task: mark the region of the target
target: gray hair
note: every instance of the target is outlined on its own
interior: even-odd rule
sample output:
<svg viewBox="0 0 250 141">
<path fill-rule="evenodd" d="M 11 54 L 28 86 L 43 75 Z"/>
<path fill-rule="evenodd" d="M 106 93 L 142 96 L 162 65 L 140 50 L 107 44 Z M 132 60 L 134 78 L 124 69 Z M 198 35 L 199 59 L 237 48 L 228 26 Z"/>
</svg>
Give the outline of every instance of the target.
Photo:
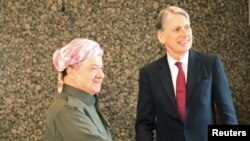
<svg viewBox="0 0 250 141">
<path fill-rule="evenodd" d="M 170 15 L 175 14 L 179 14 L 185 16 L 188 20 L 190 23 L 190 18 L 188 13 L 183 9 L 175 6 L 170 6 L 166 8 L 161 10 L 159 14 L 158 15 L 156 23 L 156 29 L 157 31 L 161 31 L 164 30 L 165 27 L 163 27 L 166 21 L 166 20 Z"/>
</svg>

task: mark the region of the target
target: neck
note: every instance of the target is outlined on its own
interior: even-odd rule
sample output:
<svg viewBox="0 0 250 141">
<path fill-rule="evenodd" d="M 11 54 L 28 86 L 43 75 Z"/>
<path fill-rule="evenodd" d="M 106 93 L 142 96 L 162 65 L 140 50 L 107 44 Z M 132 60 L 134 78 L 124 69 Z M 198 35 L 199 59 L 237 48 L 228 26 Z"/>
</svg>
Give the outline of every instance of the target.
<svg viewBox="0 0 250 141">
<path fill-rule="evenodd" d="M 171 50 L 167 50 L 168 55 L 174 59 L 175 61 L 179 61 L 184 57 L 187 52 L 188 51 L 182 52 L 174 52 Z"/>
<path fill-rule="evenodd" d="M 87 90 L 78 83 L 75 82 L 77 81 L 73 81 L 75 80 L 69 77 L 71 76 L 67 75 L 63 78 L 65 79 L 63 80 L 65 84 L 69 85 L 76 88 L 86 92 L 87 93 L 91 95 L 95 95 L 95 93 L 89 93 L 91 92 Z"/>
</svg>

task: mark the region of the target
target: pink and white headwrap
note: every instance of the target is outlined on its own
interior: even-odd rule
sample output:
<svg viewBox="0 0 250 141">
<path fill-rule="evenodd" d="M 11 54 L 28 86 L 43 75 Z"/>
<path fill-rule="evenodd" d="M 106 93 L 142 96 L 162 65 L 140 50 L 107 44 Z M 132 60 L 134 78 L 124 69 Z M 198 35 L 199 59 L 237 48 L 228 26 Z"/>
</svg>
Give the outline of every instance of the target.
<svg viewBox="0 0 250 141">
<path fill-rule="evenodd" d="M 75 64 L 84 60 L 90 57 L 101 56 L 103 55 L 103 51 L 98 43 L 92 40 L 81 38 L 77 38 L 75 39 L 74 39 L 69 43 L 60 49 L 55 51 L 53 55 L 53 62 L 55 70 L 58 72 L 58 91 L 59 93 L 62 91 L 63 85 L 63 79 L 62 72 L 69 66 Z"/>
</svg>

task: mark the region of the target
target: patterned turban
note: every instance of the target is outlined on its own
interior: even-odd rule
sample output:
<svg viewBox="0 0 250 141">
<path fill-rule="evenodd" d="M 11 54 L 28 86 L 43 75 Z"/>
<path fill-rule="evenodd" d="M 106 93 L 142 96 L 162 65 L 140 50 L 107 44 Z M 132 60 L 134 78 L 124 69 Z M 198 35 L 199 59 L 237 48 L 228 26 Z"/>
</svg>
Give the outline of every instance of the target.
<svg viewBox="0 0 250 141">
<path fill-rule="evenodd" d="M 102 56 L 103 55 L 103 51 L 98 43 L 92 40 L 81 38 L 78 38 L 74 39 L 69 43 L 60 49 L 55 51 L 53 55 L 53 62 L 55 70 L 58 72 L 58 91 L 59 93 L 62 91 L 63 83 L 62 73 L 68 66 L 73 65 L 86 59 L 90 57 Z"/>
</svg>

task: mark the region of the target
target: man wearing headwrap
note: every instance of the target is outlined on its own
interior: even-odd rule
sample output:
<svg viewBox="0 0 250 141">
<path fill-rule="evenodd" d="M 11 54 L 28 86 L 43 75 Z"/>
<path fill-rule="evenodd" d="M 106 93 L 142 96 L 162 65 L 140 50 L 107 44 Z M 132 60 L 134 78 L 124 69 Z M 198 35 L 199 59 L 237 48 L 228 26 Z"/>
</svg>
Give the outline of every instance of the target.
<svg viewBox="0 0 250 141">
<path fill-rule="evenodd" d="M 100 91 L 102 82 L 104 78 L 102 57 L 103 55 L 103 51 L 97 42 L 88 39 L 80 38 L 75 38 L 71 42 L 55 52 L 53 55 L 53 62 L 55 70 L 58 72 L 58 91 L 59 93 L 49 108 L 46 114 L 45 133 L 45 141 L 112 141 L 112 139 L 108 123 L 106 121 L 101 114 L 98 109 L 97 102 L 97 95 Z"/>
</svg>

